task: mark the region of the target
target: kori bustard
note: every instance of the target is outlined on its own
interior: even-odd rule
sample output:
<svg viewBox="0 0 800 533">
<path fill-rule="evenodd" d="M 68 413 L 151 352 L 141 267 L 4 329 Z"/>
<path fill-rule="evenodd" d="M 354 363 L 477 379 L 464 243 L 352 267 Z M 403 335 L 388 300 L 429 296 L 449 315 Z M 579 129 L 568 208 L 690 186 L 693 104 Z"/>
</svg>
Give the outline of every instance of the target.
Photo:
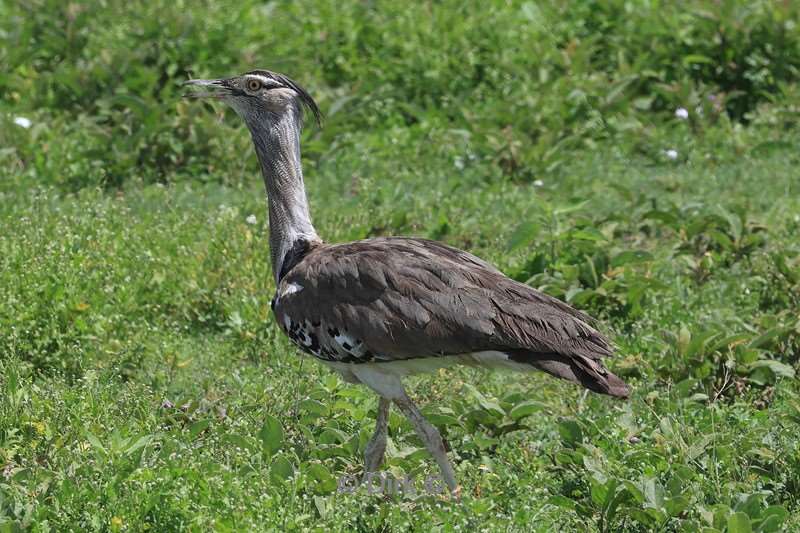
<svg viewBox="0 0 800 533">
<path fill-rule="evenodd" d="M 610 341 L 590 325 L 591 318 L 558 300 L 511 279 L 478 257 L 438 242 L 417 238 L 376 238 L 341 244 L 327 244 L 319 237 L 311 221 L 301 168 L 300 137 L 305 107 L 320 121 L 320 110 L 310 95 L 298 84 L 281 74 L 264 70 L 254 70 L 233 78 L 185 82 L 202 89 L 187 96 L 217 98 L 230 105 L 248 126 L 266 185 L 269 219 L 269 244 L 276 291 L 271 305 L 278 324 L 295 345 L 341 374 L 347 382 L 364 384 L 379 394 L 376 429 L 365 450 L 365 472 L 374 472 L 380 467 L 385 452 L 390 404 L 394 403 L 407 418 L 440 467 L 443 478 L 452 492 L 457 489 L 456 478 L 439 431 L 426 420 L 404 390 L 401 377 L 458 363 L 491 368 L 505 368 L 521 371 L 539 370 L 579 384 L 592 391 L 625 399 L 630 391 L 626 383 L 606 369 L 601 359 L 612 354 Z"/>
</svg>

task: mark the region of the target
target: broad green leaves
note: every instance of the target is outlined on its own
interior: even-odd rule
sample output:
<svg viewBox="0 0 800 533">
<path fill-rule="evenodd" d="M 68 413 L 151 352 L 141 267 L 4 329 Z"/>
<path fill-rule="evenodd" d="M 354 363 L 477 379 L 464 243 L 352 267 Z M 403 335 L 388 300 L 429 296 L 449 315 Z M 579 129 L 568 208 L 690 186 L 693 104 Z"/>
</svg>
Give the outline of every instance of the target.
<svg viewBox="0 0 800 533">
<path fill-rule="evenodd" d="M 279 420 L 271 415 L 267 415 L 265 418 L 264 424 L 258 434 L 263 447 L 264 453 L 270 456 L 279 450 L 283 444 L 284 434 L 282 426 Z"/>
</svg>

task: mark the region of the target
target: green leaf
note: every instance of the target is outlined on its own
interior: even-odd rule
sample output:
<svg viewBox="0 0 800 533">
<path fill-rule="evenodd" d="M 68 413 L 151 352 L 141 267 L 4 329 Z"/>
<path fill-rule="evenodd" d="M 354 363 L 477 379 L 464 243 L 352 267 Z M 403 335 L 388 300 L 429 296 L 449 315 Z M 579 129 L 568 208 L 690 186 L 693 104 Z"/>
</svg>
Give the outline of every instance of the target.
<svg viewBox="0 0 800 533">
<path fill-rule="evenodd" d="M 590 478 L 590 496 L 593 503 L 599 508 L 604 508 L 609 497 L 609 487 L 604 483 L 600 482 L 594 478 Z"/>
<path fill-rule="evenodd" d="M 189 429 L 189 436 L 190 440 L 194 439 L 201 433 L 207 429 L 210 425 L 210 419 L 203 419 L 193 423 Z"/>
<path fill-rule="evenodd" d="M 748 379 L 760 385 L 764 385 L 770 383 L 774 383 L 777 377 L 787 378 L 791 379 L 795 377 L 795 372 L 794 368 L 777 360 L 765 359 L 753 362 L 749 367 L 750 372 Z"/>
<path fill-rule="evenodd" d="M 429 413 L 425 415 L 426 419 L 434 425 L 438 427 L 458 426 L 462 425 L 461 424 L 460 420 L 454 416 L 440 413 Z"/>
<path fill-rule="evenodd" d="M 500 441 L 496 438 L 491 437 L 481 432 L 475 432 L 470 436 L 479 449 L 484 450 L 492 447 L 498 445 Z"/>
<path fill-rule="evenodd" d="M 621 504 L 630 498 L 630 494 L 624 485 L 617 480 L 612 478 L 607 484 L 611 495 L 606 504 L 606 511 L 605 511 L 607 522 L 612 523 L 615 517 L 617 509 Z"/>
<path fill-rule="evenodd" d="M 641 111 L 648 111 L 652 108 L 652 104 L 654 99 L 653 97 L 638 97 L 633 100 L 633 106 L 637 109 Z"/>
<path fill-rule="evenodd" d="M 559 423 L 558 428 L 559 434 L 564 444 L 569 447 L 573 447 L 582 442 L 583 438 L 582 431 L 578 423 L 573 420 L 564 420 Z"/>
<path fill-rule="evenodd" d="M 729 250 L 733 249 L 733 241 L 724 233 L 716 229 L 712 229 L 707 232 L 707 233 L 722 249 Z"/>
<path fill-rule="evenodd" d="M 680 329 L 678 334 L 676 343 L 678 352 L 681 356 L 685 354 L 691 340 L 691 333 L 688 328 L 683 324 Z"/>
<path fill-rule="evenodd" d="M 704 356 L 710 352 L 706 349 L 714 340 L 718 338 L 720 334 L 714 331 L 704 331 L 692 336 L 691 341 L 686 348 L 684 353 L 687 357 Z"/>
<path fill-rule="evenodd" d="M 696 379 L 689 377 L 675 384 L 673 388 L 672 393 L 678 398 L 685 398 L 689 396 L 697 386 L 698 382 Z"/>
<path fill-rule="evenodd" d="M 315 495 L 313 499 L 318 512 L 321 519 L 325 519 L 328 513 L 328 509 L 327 500 L 321 496 Z"/>
<path fill-rule="evenodd" d="M 326 405 L 319 401 L 314 399 L 305 399 L 299 403 L 299 409 L 304 412 L 319 416 L 321 416 L 327 413 L 327 409 Z"/>
<path fill-rule="evenodd" d="M 488 399 L 473 386 L 467 383 L 464 387 L 477 401 L 481 408 L 493 417 L 502 418 L 504 417 L 505 413 L 498 403 L 496 401 Z"/>
<path fill-rule="evenodd" d="M 750 150 L 753 155 L 759 157 L 764 157 L 780 150 L 790 150 L 795 148 L 794 144 L 790 142 L 779 140 L 772 140 L 759 143 L 752 147 Z"/>
<path fill-rule="evenodd" d="M 284 480 L 288 479 L 294 475 L 294 468 L 291 462 L 282 454 L 276 454 L 273 459 L 270 465 L 270 476 L 272 480 Z"/>
<path fill-rule="evenodd" d="M 570 213 L 581 209 L 590 201 L 587 199 L 574 203 L 570 205 L 557 208 L 553 211 L 553 215 L 558 215 Z"/>
<path fill-rule="evenodd" d="M 336 490 L 336 481 L 333 477 L 328 469 L 323 465 L 319 463 L 314 463 L 309 466 L 307 471 L 309 476 L 317 482 L 316 491 L 321 494 L 326 494 Z"/>
<path fill-rule="evenodd" d="M 518 420 L 540 411 L 548 407 L 540 402 L 531 400 L 527 400 L 516 405 L 510 410 L 509 415 L 513 420 Z"/>
<path fill-rule="evenodd" d="M 90 444 L 97 450 L 101 452 L 105 455 L 108 453 L 106 449 L 95 435 L 87 430 L 85 433 L 85 435 Z"/>
<path fill-rule="evenodd" d="M 728 517 L 731 515 L 732 511 L 730 507 L 724 504 L 715 504 L 712 509 L 712 521 L 713 525 L 716 529 L 721 530 L 726 527 Z"/>
<path fill-rule="evenodd" d="M 573 239 L 585 240 L 587 241 L 598 242 L 607 241 L 606 237 L 599 231 L 593 228 L 583 228 L 583 229 L 575 231 L 571 235 Z"/>
<path fill-rule="evenodd" d="M 644 494 L 646 501 L 650 506 L 656 509 L 662 509 L 664 506 L 664 489 L 655 478 L 645 478 L 642 483 L 643 494 Z"/>
<path fill-rule="evenodd" d="M 690 460 L 694 460 L 703 455 L 704 455 L 706 450 L 708 446 L 714 439 L 714 435 L 707 434 L 701 437 L 690 445 L 689 449 L 687 452 L 687 458 Z"/>
<path fill-rule="evenodd" d="M 742 497 L 735 507 L 735 511 L 747 514 L 749 518 L 754 519 L 759 517 L 761 513 L 763 498 L 764 498 L 763 494 L 756 493 Z"/>
<path fill-rule="evenodd" d="M 223 436 L 223 440 L 235 446 L 247 451 L 252 452 L 254 451 L 254 447 L 253 443 L 245 437 L 241 435 L 237 434 L 230 433 Z"/>
<path fill-rule="evenodd" d="M 655 526 L 664 522 L 666 518 L 665 514 L 658 509 L 652 508 L 646 508 L 642 509 L 634 509 L 630 510 L 630 515 L 639 522 L 653 529 Z"/>
<path fill-rule="evenodd" d="M 555 495 L 548 498 L 548 503 L 566 509 L 571 510 L 575 510 L 575 502 L 572 500 L 562 495 Z"/>
<path fill-rule="evenodd" d="M 678 217 L 674 214 L 670 212 L 657 210 L 652 210 L 642 215 L 642 219 L 646 219 L 659 221 L 669 226 L 677 226 L 679 222 Z"/>
<path fill-rule="evenodd" d="M 782 525 L 784 520 L 776 516 L 768 516 L 760 521 L 757 531 L 760 533 L 775 533 L 781 530 Z"/>
<path fill-rule="evenodd" d="M 264 452 L 269 456 L 273 455 L 282 446 L 284 435 L 281 423 L 274 417 L 268 414 L 265 416 L 265 421 L 258 435 L 262 443 Z"/>
<path fill-rule="evenodd" d="M 524 221 L 516 227 L 508 241 L 507 248 L 509 251 L 513 251 L 523 246 L 526 246 L 533 242 L 539 231 L 539 226 L 535 223 L 531 221 Z"/>
<path fill-rule="evenodd" d="M 151 442 L 153 438 L 153 435 L 146 435 L 141 437 L 137 440 L 125 450 L 125 455 L 130 455 L 142 448 Z"/>
<path fill-rule="evenodd" d="M 729 515 L 727 522 L 727 533 L 752 533 L 752 528 L 749 516 L 742 512 L 737 512 Z"/>
<path fill-rule="evenodd" d="M 785 522 L 789 515 L 788 511 L 782 506 L 778 505 L 774 505 L 766 508 L 761 514 L 761 522 L 757 530 L 761 533 L 771 533 L 780 531 L 782 524 Z"/>
<path fill-rule="evenodd" d="M 644 493 L 642 492 L 642 488 L 636 484 L 630 481 L 624 480 L 623 483 L 627 491 L 631 496 L 637 502 L 641 504 L 645 501 Z"/>
<path fill-rule="evenodd" d="M 775 266 L 778 270 L 790 283 L 795 284 L 800 283 L 800 269 L 790 268 L 786 261 L 787 259 L 785 253 L 773 253 L 771 257 Z"/>
<path fill-rule="evenodd" d="M 748 347 L 751 348 L 768 348 L 771 344 L 772 340 L 785 334 L 790 328 L 779 327 L 772 328 L 765 332 L 755 339 L 751 341 Z"/>
<path fill-rule="evenodd" d="M 562 495 L 555 495 L 548 498 L 548 503 L 565 509 L 573 511 L 584 517 L 590 516 L 593 514 L 593 510 L 584 505 L 579 502 Z"/>
<path fill-rule="evenodd" d="M 682 61 L 685 66 L 688 66 L 694 64 L 713 64 L 714 60 L 706 56 L 698 54 L 689 54 L 684 56 Z"/>
<path fill-rule="evenodd" d="M 320 444 L 340 444 L 346 442 L 348 438 L 347 434 L 337 428 L 327 427 L 323 431 L 318 438 L 317 442 Z"/>
<path fill-rule="evenodd" d="M 628 264 L 633 264 L 654 261 L 653 255 L 648 252 L 640 250 L 628 250 L 630 251 L 625 251 L 618 254 L 611 260 L 611 268 L 616 268 Z"/>
<path fill-rule="evenodd" d="M 724 348 L 732 347 L 743 343 L 751 338 L 751 334 L 745 333 L 738 333 L 715 339 L 713 343 L 709 344 L 707 348 L 711 351 L 715 351 Z"/>
<path fill-rule="evenodd" d="M 498 418 L 494 416 L 487 411 L 483 409 L 477 408 L 479 409 L 473 409 L 467 412 L 465 415 L 468 420 L 477 424 L 483 425 L 487 427 L 494 427 L 498 422 Z"/>
<path fill-rule="evenodd" d="M 728 211 L 719 205 L 717 208 L 718 213 L 725 219 L 728 224 L 728 229 L 734 241 L 737 242 L 741 240 L 743 227 L 742 226 L 742 219 L 737 215 Z"/>
<path fill-rule="evenodd" d="M 665 498 L 664 506 L 668 514 L 673 517 L 676 517 L 680 515 L 689 507 L 690 503 L 689 499 L 682 495 L 677 496 Z"/>
</svg>

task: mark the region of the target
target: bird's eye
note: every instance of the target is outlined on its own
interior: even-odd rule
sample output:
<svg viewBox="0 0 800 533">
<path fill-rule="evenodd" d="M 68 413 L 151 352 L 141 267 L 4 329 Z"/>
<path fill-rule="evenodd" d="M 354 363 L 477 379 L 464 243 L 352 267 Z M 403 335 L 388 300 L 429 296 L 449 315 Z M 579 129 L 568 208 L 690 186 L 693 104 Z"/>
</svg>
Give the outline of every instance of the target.
<svg viewBox="0 0 800 533">
<path fill-rule="evenodd" d="M 260 81 L 253 79 L 251 79 L 247 81 L 247 89 L 252 92 L 256 92 L 261 89 L 262 85 Z"/>
</svg>

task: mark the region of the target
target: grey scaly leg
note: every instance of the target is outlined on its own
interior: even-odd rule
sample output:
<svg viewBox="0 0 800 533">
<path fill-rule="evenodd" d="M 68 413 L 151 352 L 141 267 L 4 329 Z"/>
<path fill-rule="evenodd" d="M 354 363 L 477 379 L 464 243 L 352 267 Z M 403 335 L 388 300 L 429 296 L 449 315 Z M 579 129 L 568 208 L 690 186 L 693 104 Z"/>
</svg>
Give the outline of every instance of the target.
<svg viewBox="0 0 800 533">
<path fill-rule="evenodd" d="M 391 404 L 390 400 L 381 396 L 379 400 L 376 419 L 376 425 L 374 433 L 370 440 L 367 444 L 365 452 L 365 475 L 377 471 L 383 461 L 387 439 L 389 409 Z"/>
<path fill-rule="evenodd" d="M 359 381 L 372 389 L 383 398 L 393 401 L 411 423 L 428 450 L 432 454 L 439 466 L 444 480 L 453 495 L 458 498 L 461 489 L 457 485 L 454 471 L 447 457 L 444 443 L 438 430 L 426 420 L 408 396 L 399 377 L 382 371 L 381 367 L 369 364 L 363 365 L 354 365 L 352 371 Z"/>
<path fill-rule="evenodd" d="M 394 400 L 395 403 L 411 423 L 431 454 L 435 459 L 439 466 L 444 480 L 451 492 L 457 495 L 459 491 L 456 481 L 454 470 L 447 457 L 445 446 L 438 430 L 424 418 L 420 411 L 407 395 L 403 393 L 403 396 Z"/>
</svg>

